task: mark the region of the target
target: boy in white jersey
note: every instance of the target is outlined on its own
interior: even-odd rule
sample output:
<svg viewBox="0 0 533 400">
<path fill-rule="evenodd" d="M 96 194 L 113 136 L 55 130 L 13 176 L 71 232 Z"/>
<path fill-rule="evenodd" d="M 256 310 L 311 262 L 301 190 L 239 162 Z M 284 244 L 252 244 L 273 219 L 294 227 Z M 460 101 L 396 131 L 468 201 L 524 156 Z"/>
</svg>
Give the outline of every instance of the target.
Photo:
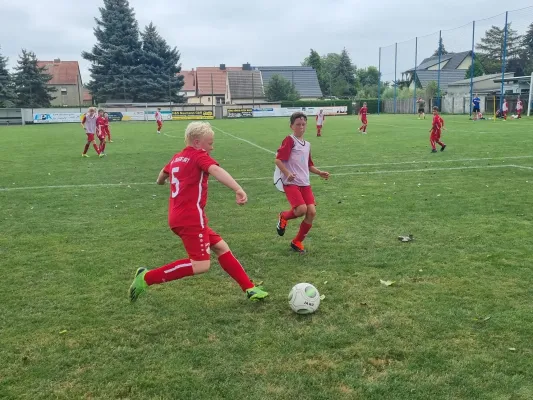
<svg viewBox="0 0 533 400">
<path fill-rule="evenodd" d="M 94 137 L 97 131 L 97 120 L 98 116 L 96 114 L 96 110 L 94 107 L 90 107 L 87 112 L 83 117 L 81 124 L 85 131 L 87 136 L 87 141 L 85 145 L 84 150 L 81 157 L 88 157 L 87 152 L 89 148 L 91 143 L 92 143 L 95 150 L 97 154 L 101 157 L 103 156 L 95 142 Z"/>
<path fill-rule="evenodd" d="M 316 118 L 317 136 L 317 137 L 321 137 L 321 133 L 322 127 L 324 123 L 325 119 L 325 115 L 323 114 L 323 110 L 321 109 L 317 115 Z"/>
<path fill-rule="evenodd" d="M 157 110 L 155 113 L 155 117 L 157 125 L 157 134 L 160 134 L 162 127 L 163 123 L 161 111 L 161 108 L 157 108 Z"/>
<path fill-rule="evenodd" d="M 280 236 L 284 235 L 288 220 L 304 216 L 298 233 L 290 244 L 292 249 L 300 253 L 305 253 L 303 242 L 311 227 L 316 214 L 315 199 L 310 185 L 309 174 L 311 172 L 325 179 L 329 178 L 329 172 L 322 171 L 315 167 L 311 157 L 311 144 L 303 139 L 307 123 L 307 116 L 301 112 L 294 112 L 290 119 L 290 126 L 293 133 L 285 138 L 277 152 L 275 162 L 281 172 L 284 191 L 291 206 L 290 210 L 280 213 L 277 227 L 277 231 Z"/>
</svg>

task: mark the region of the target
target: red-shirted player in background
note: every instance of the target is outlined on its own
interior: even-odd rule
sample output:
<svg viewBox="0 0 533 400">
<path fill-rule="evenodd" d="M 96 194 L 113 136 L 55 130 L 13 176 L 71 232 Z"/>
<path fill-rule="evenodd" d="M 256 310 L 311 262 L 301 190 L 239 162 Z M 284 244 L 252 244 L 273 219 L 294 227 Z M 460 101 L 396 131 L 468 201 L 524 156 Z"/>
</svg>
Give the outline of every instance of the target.
<svg viewBox="0 0 533 400">
<path fill-rule="evenodd" d="M 155 118 L 157 125 L 157 134 L 160 134 L 163 124 L 162 116 L 161 112 L 161 108 L 157 108 L 157 110 L 155 113 Z"/>
<path fill-rule="evenodd" d="M 113 142 L 111 139 L 110 129 L 109 122 L 109 117 L 107 112 L 104 113 L 105 124 L 104 129 L 105 127 L 105 134 L 107 139 L 106 141 L 110 143 L 114 143 Z"/>
<path fill-rule="evenodd" d="M 317 137 L 321 137 L 321 132 L 323 125 L 325 121 L 326 116 L 323 113 L 323 111 L 322 108 L 316 116 L 316 123 L 317 133 Z"/>
<path fill-rule="evenodd" d="M 518 119 L 521 119 L 521 115 L 523 108 L 523 103 L 519 97 L 518 97 L 516 106 L 517 116 Z"/>
<path fill-rule="evenodd" d="M 290 119 L 290 127 L 293 132 L 293 135 L 286 136 L 277 152 L 275 162 L 280 171 L 284 191 L 292 209 L 280 213 L 278 218 L 277 231 L 280 236 L 284 235 L 288 221 L 295 218 L 304 217 L 296 237 L 291 241 L 290 245 L 293 250 L 301 253 L 305 252 L 303 241 L 310 230 L 316 214 L 316 209 L 314 195 L 311 188 L 309 176 L 310 172 L 316 174 L 325 179 L 329 179 L 329 173 L 318 169 L 314 165 L 311 156 L 311 144 L 303 139 L 307 124 L 307 116 L 301 112 L 294 112 Z"/>
<path fill-rule="evenodd" d="M 104 116 L 104 112 L 103 108 L 98 110 L 97 125 L 97 136 L 99 140 L 99 145 L 100 155 L 105 155 L 106 137 L 105 127 L 106 121 Z"/>
<path fill-rule="evenodd" d="M 437 152 L 436 148 L 436 144 L 440 144 L 442 152 L 447 146 L 442 142 L 440 140 L 442 129 L 444 125 L 444 121 L 438 113 L 438 107 L 434 106 L 433 109 L 433 114 L 432 127 L 430 131 L 430 142 L 432 149 L 432 154 Z"/>
<path fill-rule="evenodd" d="M 503 115 L 503 120 L 506 121 L 507 119 L 508 110 L 509 110 L 508 106 L 507 99 L 504 98 L 502 109 Z"/>
<path fill-rule="evenodd" d="M 366 134 L 366 129 L 368 124 L 367 117 L 368 110 L 366 101 L 365 103 L 364 101 L 363 105 L 364 106 L 360 108 L 359 113 L 360 119 L 363 125 L 359 128 L 359 132 L 361 132 L 364 134 Z"/>
<path fill-rule="evenodd" d="M 100 153 L 99 149 L 95 142 L 94 137 L 97 130 L 97 119 L 96 110 L 94 107 L 90 107 L 87 112 L 83 117 L 81 124 L 85 131 L 87 136 L 87 142 L 85 145 L 84 150 L 81 157 L 88 157 L 87 152 L 91 143 L 92 143 L 95 150 L 100 157 L 103 157 Z"/>
<path fill-rule="evenodd" d="M 177 153 L 161 171 L 157 179 L 157 184 L 163 185 L 170 177 L 170 192 L 168 222 L 172 231 L 182 239 L 188 257 L 155 269 L 139 268 L 136 273 L 135 278 L 129 290 L 130 301 L 134 301 L 150 286 L 204 273 L 210 269 L 210 254 L 212 249 L 217 256 L 220 265 L 240 286 L 250 300 L 255 301 L 268 297 L 268 293 L 253 284 L 239 262 L 232 253 L 226 242 L 210 228 L 204 211 L 207 201 L 209 175 L 213 175 L 217 180 L 235 192 L 237 204 L 244 205 L 247 201 L 247 195 L 240 186 L 209 154 L 213 149 L 214 133 L 209 123 L 199 122 L 191 122 L 186 129 L 185 136 L 186 146 L 181 152 Z"/>
</svg>

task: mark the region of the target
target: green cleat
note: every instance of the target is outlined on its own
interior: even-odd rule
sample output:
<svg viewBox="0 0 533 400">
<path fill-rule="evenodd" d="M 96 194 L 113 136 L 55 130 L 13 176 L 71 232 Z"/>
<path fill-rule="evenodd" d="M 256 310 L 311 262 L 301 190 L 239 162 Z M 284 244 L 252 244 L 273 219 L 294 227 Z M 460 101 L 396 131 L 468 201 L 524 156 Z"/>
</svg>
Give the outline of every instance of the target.
<svg viewBox="0 0 533 400">
<path fill-rule="evenodd" d="M 264 288 L 257 286 L 255 286 L 251 288 L 246 290 L 246 294 L 249 300 L 250 300 L 254 302 L 262 300 L 268 296 L 267 292 L 262 289 Z"/>
<path fill-rule="evenodd" d="M 129 294 L 130 302 L 135 302 L 138 298 L 148 287 L 148 285 L 145 280 L 144 277 L 148 270 L 148 269 L 143 267 L 137 269 L 134 280 L 129 289 Z"/>
</svg>

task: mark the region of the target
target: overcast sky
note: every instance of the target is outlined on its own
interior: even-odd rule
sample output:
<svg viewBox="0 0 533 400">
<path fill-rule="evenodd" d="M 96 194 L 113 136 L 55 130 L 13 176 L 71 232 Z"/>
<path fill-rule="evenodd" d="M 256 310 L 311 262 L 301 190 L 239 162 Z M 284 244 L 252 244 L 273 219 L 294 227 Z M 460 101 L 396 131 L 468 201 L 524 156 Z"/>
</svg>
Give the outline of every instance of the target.
<svg viewBox="0 0 533 400">
<path fill-rule="evenodd" d="M 506 8 L 516 9 L 531 6 L 531 0 L 515 0 L 506 3 L 499 0 L 449 0 L 445 2 L 418 0 L 381 0 L 377 1 L 345 0 L 269 0 L 256 2 L 244 0 L 131 0 L 141 29 L 152 20 L 168 43 L 181 51 L 183 70 L 201 66 L 213 66 L 223 63 L 229 66 L 238 66 L 246 62 L 256 65 L 299 65 L 312 47 L 322 54 L 341 51 L 345 46 L 358 68 L 378 64 L 378 50 L 380 46 L 393 45 L 382 50 L 382 69 L 386 81 L 394 73 L 394 42 L 408 42 L 398 44 L 398 73 L 414 65 L 414 36 L 434 35 L 419 38 L 418 61 L 428 56 L 437 48 L 439 29 L 445 30 L 467 24 L 471 25 L 456 30 L 443 32 L 443 42 L 448 51 L 470 50 L 472 37 L 471 22 L 503 13 Z M 10 66 L 14 65 L 22 47 L 34 51 L 39 59 L 80 60 L 84 83 L 89 79 L 88 64 L 80 57 L 81 50 L 90 50 L 95 41 L 93 33 L 94 17 L 100 17 L 98 6 L 103 5 L 103 0 L 30 0 L 26 1 L 0 0 L 0 39 L 1 53 L 10 58 Z M 509 19 L 520 33 L 533 21 L 533 7 L 517 12 L 511 13 Z M 492 24 L 504 25 L 504 14 L 495 18 L 477 23 L 477 39 Z"/>
</svg>

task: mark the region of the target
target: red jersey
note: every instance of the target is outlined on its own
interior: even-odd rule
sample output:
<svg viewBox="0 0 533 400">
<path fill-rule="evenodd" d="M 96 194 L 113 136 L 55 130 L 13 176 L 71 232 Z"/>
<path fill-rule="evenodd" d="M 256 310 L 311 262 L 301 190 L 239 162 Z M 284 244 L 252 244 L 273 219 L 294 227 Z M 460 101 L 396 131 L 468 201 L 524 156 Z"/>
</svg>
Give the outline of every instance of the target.
<svg viewBox="0 0 533 400">
<path fill-rule="evenodd" d="M 359 111 L 359 116 L 360 114 L 363 119 L 366 119 L 367 117 L 368 108 L 366 107 L 361 107 Z"/>
<path fill-rule="evenodd" d="M 441 115 L 434 115 L 432 123 L 432 130 L 435 131 L 440 131 L 444 123 L 443 119 L 439 116 Z"/>
<path fill-rule="evenodd" d="M 174 228 L 188 226 L 197 226 L 203 228 L 208 225 L 204 210 L 207 202 L 209 170 L 210 166 L 219 164 L 204 150 L 196 149 L 192 147 L 188 146 L 180 152 L 174 155 L 170 162 L 164 167 L 164 171 L 169 175 L 171 190 L 169 201 L 169 205 L 168 222 L 171 229 Z"/>
<path fill-rule="evenodd" d="M 105 121 L 105 126 L 106 128 L 109 127 L 109 117 L 104 117 Z"/>
</svg>

